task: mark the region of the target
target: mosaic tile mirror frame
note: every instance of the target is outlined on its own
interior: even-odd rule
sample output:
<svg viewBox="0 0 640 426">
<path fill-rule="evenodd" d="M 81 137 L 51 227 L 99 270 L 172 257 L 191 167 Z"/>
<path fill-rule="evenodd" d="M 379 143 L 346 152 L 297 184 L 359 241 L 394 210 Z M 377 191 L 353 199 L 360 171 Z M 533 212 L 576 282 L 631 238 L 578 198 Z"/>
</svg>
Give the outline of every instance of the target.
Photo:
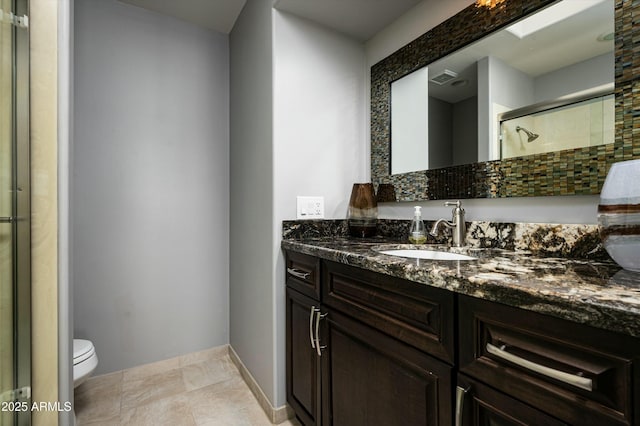
<svg viewBox="0 0 640 426">
<path fill-rule="evenodd" d="M 398 201 L 411 201 L 462 198 L 487 198 L 533 196 L 599 194 L 611 163 L 640 157 L 640 50 L 634 41 L 640 39 L 640 3 L 636 0 L 615 0 L 615 142 L 602 145 L 429 170 L 390 175 L 390 88 L 392 82 L 485 36 L 490 33 L 555 2 L 555 0 L 498 0 L 493 7 L 484 7 L 473 4 L 371 67 L 371 161 L 372 181 L 376 187 L 381 183 L 393 183 Z"/>
</svg>

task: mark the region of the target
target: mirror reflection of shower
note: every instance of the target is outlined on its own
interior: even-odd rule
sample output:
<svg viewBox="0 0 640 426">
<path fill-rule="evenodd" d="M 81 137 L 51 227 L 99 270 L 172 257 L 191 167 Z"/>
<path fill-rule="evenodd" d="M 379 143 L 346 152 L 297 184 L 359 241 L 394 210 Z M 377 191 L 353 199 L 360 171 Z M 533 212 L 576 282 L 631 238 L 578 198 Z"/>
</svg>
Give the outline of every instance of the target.
<svg viewBox="0 0 640 426">
<path fill-rule="evenodd" d="M 520 126 L 517 126 L 515 130 L 518 132 L 523 131 L 527 136 L 528 137 L 527 142 L 529 142 L 529 143 L 533 141 L 539 137 L 539 135 L 528 130 Z"/>
<path fill-rule="evenodd" d="M 510 110 L 497 115 L 500 130 L 496 141 L 499 145 L 500 155 L 502 159 L 567 150 L 591 147 L 614 142 L 615 126 L 613 85 L 604 85 L 585 92 L 581 92 L 554 100 Z"/>
</svg>

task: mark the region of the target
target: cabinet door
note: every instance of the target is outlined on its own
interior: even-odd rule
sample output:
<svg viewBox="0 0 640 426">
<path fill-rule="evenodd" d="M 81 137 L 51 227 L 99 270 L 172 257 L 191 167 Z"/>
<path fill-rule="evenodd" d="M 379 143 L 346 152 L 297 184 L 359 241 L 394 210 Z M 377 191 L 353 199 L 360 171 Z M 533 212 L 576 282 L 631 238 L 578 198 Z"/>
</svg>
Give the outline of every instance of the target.
<svg viewBox="0 0 640 426">
<path fill-rule="evenodd" d="M 414 348 L 335 311 L 331 310 L 323 322 L 322 349 L 322 376 L 323 410 L 322 424 L 338 426 L 450 425 L 452 416 L 452 370 L 448 365 Z"/>
<path fill-rule="evenodd" d="M 307 426 L 320 424 L 320 359 L 311 345 L 310 326 L 310 314 L 313 308 L 318 307 L 319 303 L 308 297 L 301 294 L 287 287 L 286 293 L 287 297 L 286 310 L 286 339 L 287 401 L 294 410 L 298 418 Z"/>
<path fill-rule="evenodd" d="M 518 426 L 533 425 L 556 426 L 567 425 L 562 422 L 491 388 L 464 376 L 459 374 L 456 403 L 455 424 L 466 426 Z"/>
</svg>

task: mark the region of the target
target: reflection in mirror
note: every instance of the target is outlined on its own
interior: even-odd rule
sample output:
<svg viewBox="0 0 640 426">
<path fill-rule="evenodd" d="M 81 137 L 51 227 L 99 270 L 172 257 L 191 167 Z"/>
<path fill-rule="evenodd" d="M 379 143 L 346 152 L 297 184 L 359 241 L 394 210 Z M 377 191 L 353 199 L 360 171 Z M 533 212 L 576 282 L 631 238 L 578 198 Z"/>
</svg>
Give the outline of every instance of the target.
<svg viewBox="0 0 640 426">
<path fill-rule="evenodd" d="M 429 168 L 429 138 L 426 118 L 428 114 L 428 69 L 425 67 L 391 83 L 391 118 L 393 125 L 391 129 L 391 137 L 393 141 L 391 152 L 391 170 L 393 174 L 410 172 Z"/>
<path fill-rule="evenodd" d="M 614 103 L 611 95 L 602 102 L 579 106 L 559 108 L 555 101 L 575 97 L 585 92 L 606 87 L 609 95 L 613 92 L 614 70 L 614 6 L 612 0 L 562 0 L 522 20 L 429 65 L 427 90 L 421 86 L 413 91 L 416 95 L 428 92 L 428 104 L 409 120 L 395 110 L 396 84 L 391 85 L 392 110 L 391 123 L 391 174 L 460 165 L 593 145 L 597 138 L 597 144 L 614 143 Z M 556 110 L 503 124 L 510 148 L 501 147 L 499 115 L 543 103 L 551 104 Z M 403 122 L 410 121 L 413 129 L 420 128 L 421 151 L 413 144 L 409 149 L 401 141 L 401 134 L 413 134 L 412 130 L 403 129 Z M 419 158 L 427 167 L 396 168 L 393 158 Z M 526 142 L 530 138 L 524 130 L 516 131 L 516 126 L 540 135 L 535 144 Z M 399 80 L 410 79 L 424 84 L 424 78 L 412 78 L 413 74 L 427 72 L 426 67 Z M 417 117 L 425 118 L 421 124 L 412 121 Z M 579 120 L 569 122 L 568 116 Z M 427 156 L 423 154 L 428 142 Z"/>
<path fill-rule="evenodd" d="M 615 126 L 615 114 L 613 88 L 607 86 L 604 94 L 600 96 L 595 95 L 576 98 L 563 99 L 551 104 L 545 103 L 534 106 L 508 112 L 499 116 L 500 125 L 501 159 L 593 146 L 610 143 L 614 140 Z"/>
</svg>

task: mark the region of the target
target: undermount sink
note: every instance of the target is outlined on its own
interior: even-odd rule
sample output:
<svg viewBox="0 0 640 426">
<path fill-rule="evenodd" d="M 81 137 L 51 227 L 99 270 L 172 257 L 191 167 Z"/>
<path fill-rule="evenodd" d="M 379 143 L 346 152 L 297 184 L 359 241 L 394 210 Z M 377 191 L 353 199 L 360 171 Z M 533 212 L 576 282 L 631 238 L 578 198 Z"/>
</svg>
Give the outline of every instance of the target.
<svg viewBox="0 0 640 426">
<path fill-rule="evenodd" d="M 476 257 L 469 256 L 462 254 L 447 252 L 430 250 L 416 249 L 395 249 L 393 250 L 381 250 L 380 253 L 395 256 L 420 259 L 437 260 L 476 260 Z"/>
</svg>

